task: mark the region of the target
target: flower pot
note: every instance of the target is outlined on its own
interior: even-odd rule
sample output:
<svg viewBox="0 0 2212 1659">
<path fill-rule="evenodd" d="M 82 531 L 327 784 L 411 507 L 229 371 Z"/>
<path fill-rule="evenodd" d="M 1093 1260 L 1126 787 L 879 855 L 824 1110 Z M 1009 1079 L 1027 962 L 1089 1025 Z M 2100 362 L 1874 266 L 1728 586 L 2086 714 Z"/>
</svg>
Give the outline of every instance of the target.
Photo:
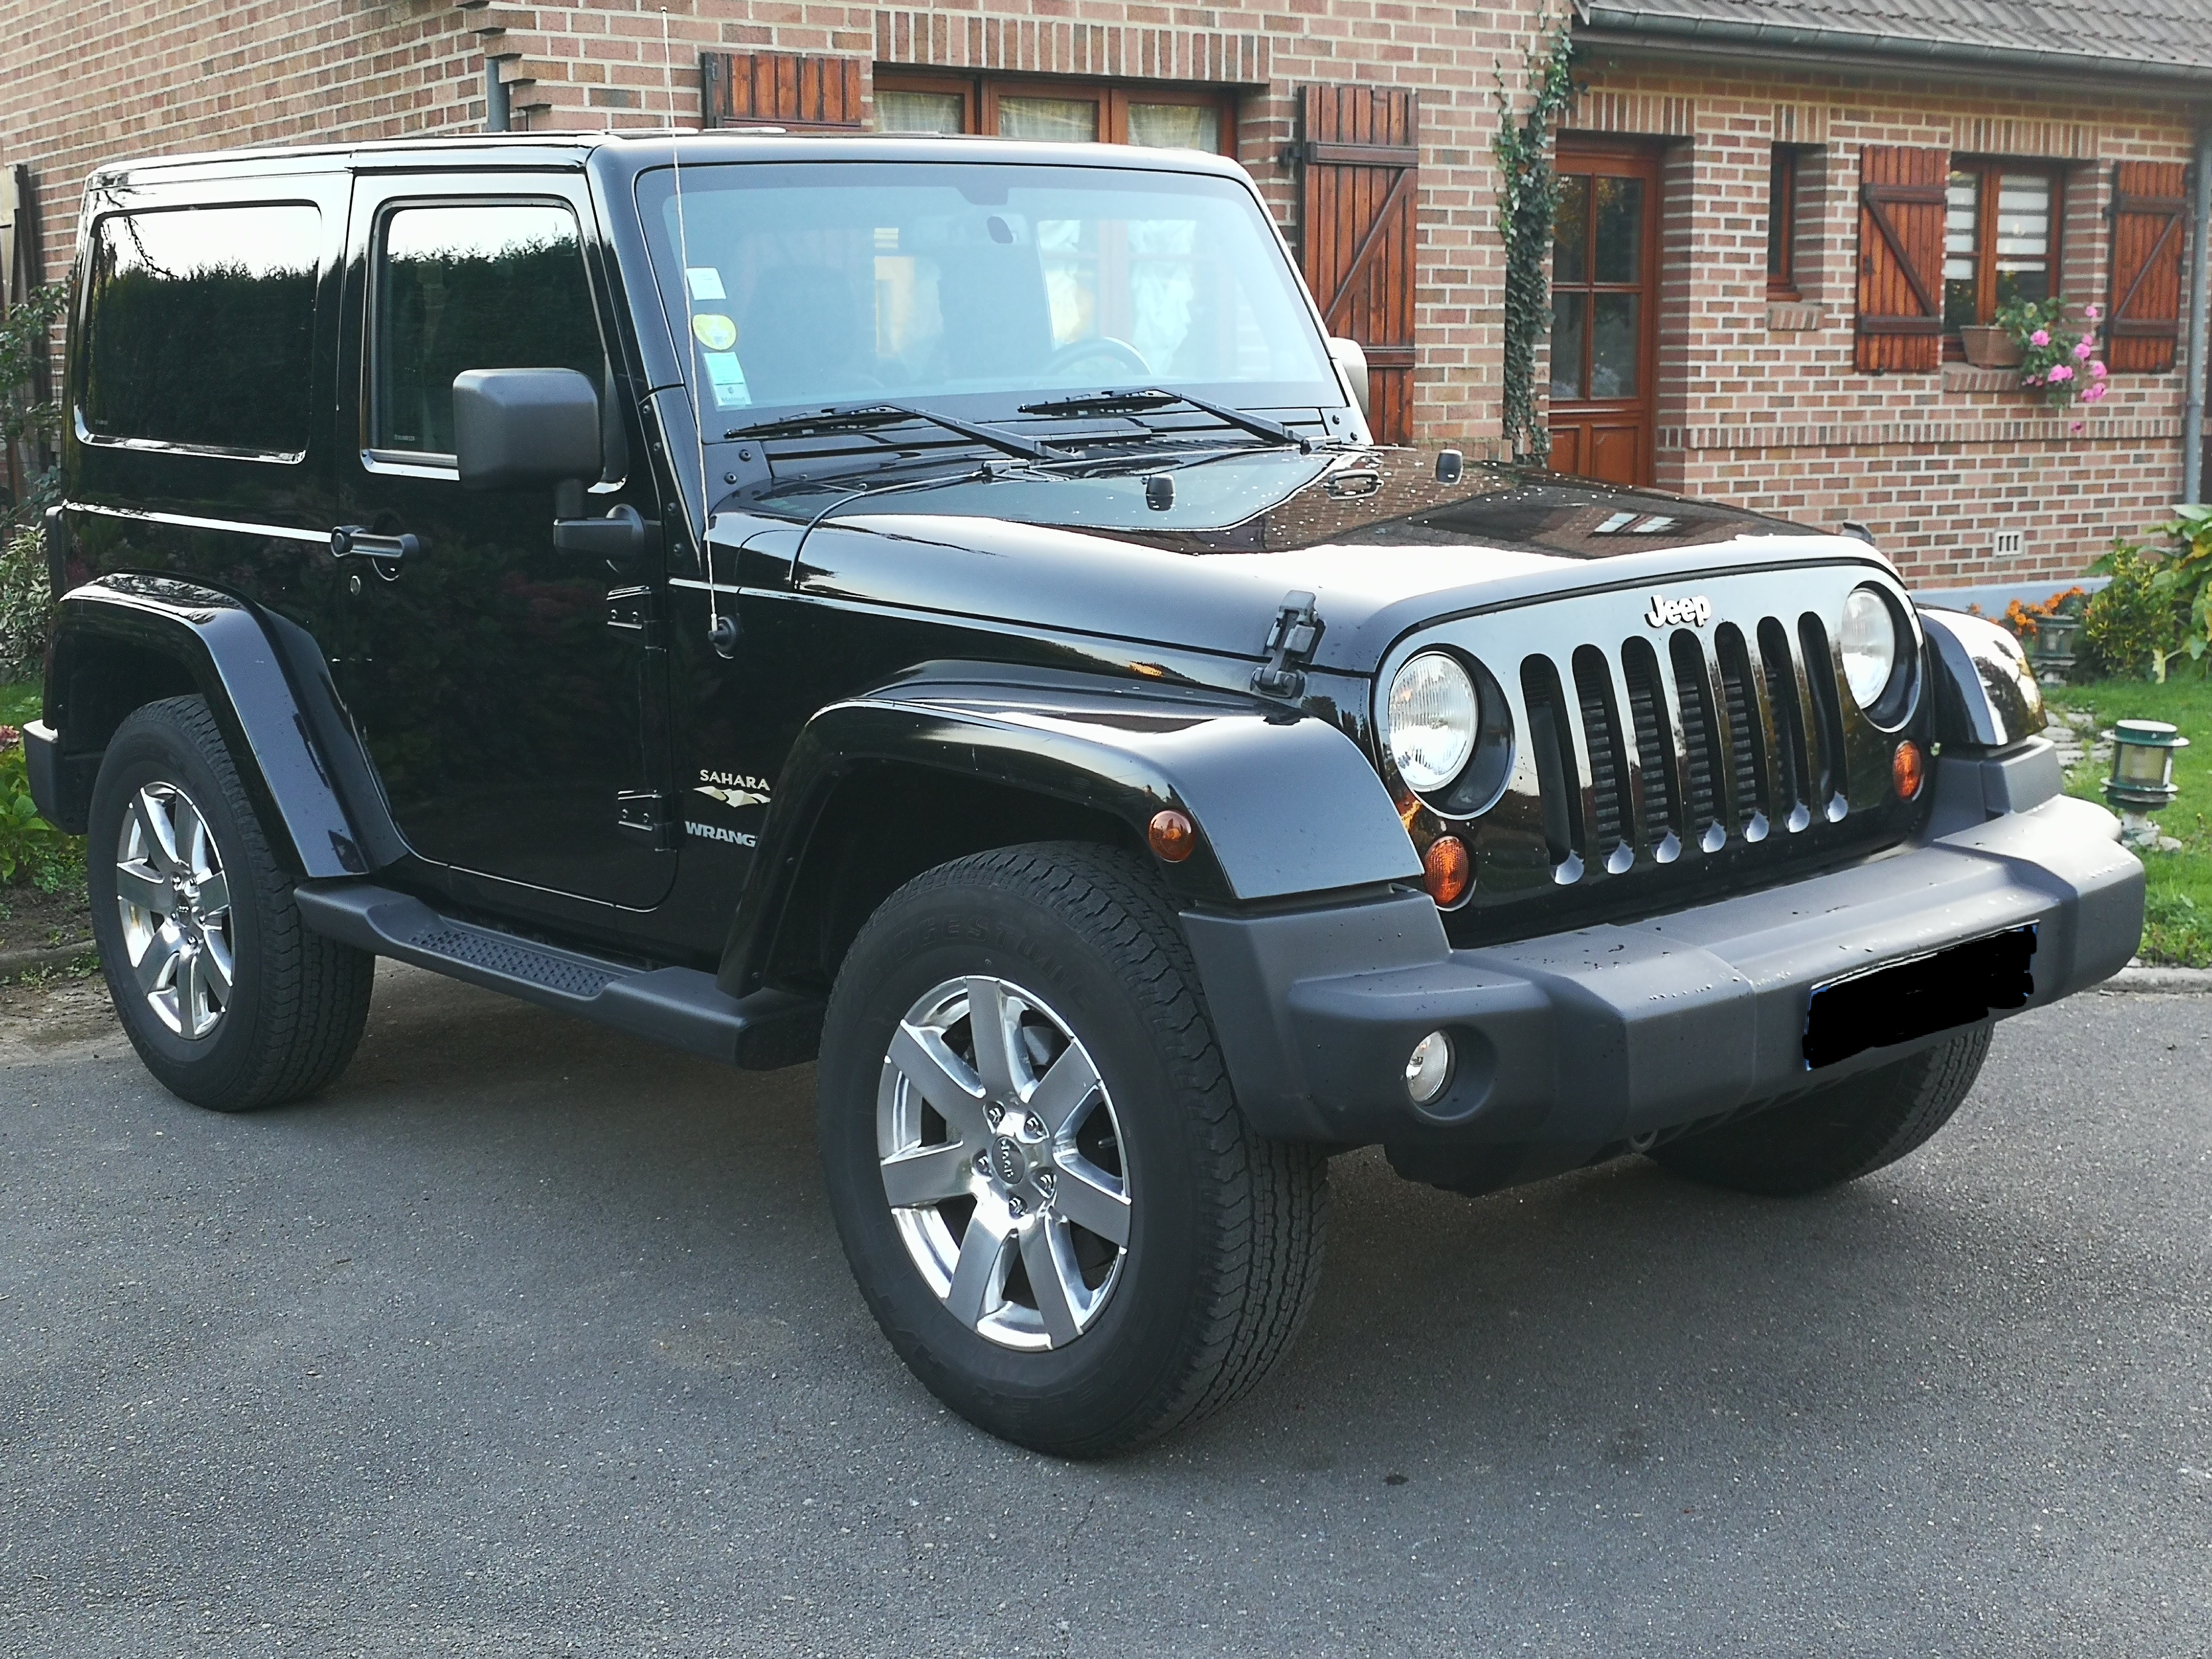
<svg viewBox="0 0 2212 1659">
<path fill-rule="evenodd" d="M 1964 326 L 1959 331 L 1967 362 L 1978 368 L 2014 368 L 2021 364 L 2023 349 L 2019 341 L 2007 330 L 1992 325 Z"/>
</svg>

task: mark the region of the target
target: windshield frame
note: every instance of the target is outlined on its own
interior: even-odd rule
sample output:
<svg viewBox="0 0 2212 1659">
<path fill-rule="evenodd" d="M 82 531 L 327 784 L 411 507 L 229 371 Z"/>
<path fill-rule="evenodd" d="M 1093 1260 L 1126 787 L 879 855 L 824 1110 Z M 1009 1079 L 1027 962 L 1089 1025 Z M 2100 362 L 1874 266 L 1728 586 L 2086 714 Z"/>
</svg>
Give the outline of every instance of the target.
<svg viewBox="0 0 2212 1659">
<path fill-rule="evenodd" d="M 1130 378 L 1130 383 L 1164 384 L 1237 409 L 1262 413 L 1336 415 L 1333 430 L 1348 437 L 1347 422 L 1365 426 L 1328 351 L 1328 333 L 1279 227 L 1243 168 L 1216 158 L 1117 146 L 1068 144 L 1047 147 L 986 139 L 899 141 L 809 138 L 797 142 L 760 141 L 740 154 L 731 142 L 666 142 L 641 157 L 625 181 L 640 279 L 632 291 L 648 285 L 660 314 L 660 338 L 646 356 L 661 358 L 665 372 L 649 371 L 655 386 L 681 386 L 704 424 L 709 447 L 721 441 L 721 426 L 743 426 L 805 412 L 834 399 L 755 404 L 726 410 L 705 408 L 703 377 L 690 346 L 692 304 L 678 270 L 683 257 L 653 223 L 679 177 L 686 184 L 698 173 L 738 167 L 922 167 L 933 171 L 952 166 L 1050 168 L 1129 175 L 1166 174 L 1213 182 L 1237 191 L 1272 243 L 1293 310 L 1302 312 L 1321 377 L 1310 381 L 1178 381 L 1158 375 Z M 1066 387 L 1038 383 L 1021 388 L 935 392 L 902 387 L 896 399 L 976 421 L 1027 426 L 1019 405 L 1067 392 Z M 642 337 L 647 308 L 641 293 L 635 305 Z"/>
</svg>

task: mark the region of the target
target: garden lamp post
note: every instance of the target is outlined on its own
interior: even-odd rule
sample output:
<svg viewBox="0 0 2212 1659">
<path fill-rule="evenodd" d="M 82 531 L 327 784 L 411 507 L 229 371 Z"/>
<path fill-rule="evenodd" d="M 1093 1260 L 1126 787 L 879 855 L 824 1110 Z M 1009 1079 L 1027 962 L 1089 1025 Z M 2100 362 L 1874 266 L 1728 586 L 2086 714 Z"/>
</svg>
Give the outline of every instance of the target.
<svg viewBox="0 0 2212 1659">
<path fill-rule="evenodd" d="M 2171 803 L 2179 792 L 2172 779 L 2175 752 L 2190 745 L 2172 725 L 2160 721 L 2124 720 L 2116 722 L 2112 773 L 2102 786 L 2108 799 L 2122 813 L 2122 842 L 2133 848 L 2157 845 L 2160 833 L 2150 815 Z"/>
</svg>

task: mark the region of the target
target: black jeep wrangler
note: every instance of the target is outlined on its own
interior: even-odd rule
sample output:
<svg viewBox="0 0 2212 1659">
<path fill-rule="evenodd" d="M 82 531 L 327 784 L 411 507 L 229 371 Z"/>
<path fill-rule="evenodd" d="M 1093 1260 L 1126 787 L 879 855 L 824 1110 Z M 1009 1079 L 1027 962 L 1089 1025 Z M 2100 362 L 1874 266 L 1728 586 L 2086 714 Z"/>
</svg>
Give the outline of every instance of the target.
<svg viewBox="0 0 2212 1659">
<path fill-rule="evenodd" d="M 1234 164 L 1186 154 L 979 141 L 665 135 L 416 142 L 165 160 L 100 171 L 85 197 L 66 356 L 65 500 L 47 525 L 61 615 L 28 755 L 40 810 L 89 837 L 97 939 L 118 1017 L 152 1073 L 188 1102 L 241 1110 L 311 1095 L 348 1063 L 385 955 L 751 1069 L 817 1061 L 825 1176 L 853 1269 L 892 1343 L 941 1399 L 994 1432 L 1061 1454 L 1103 1454 L 1188 1421 L 1250 1387 L 1290 1342 L 1318 1274 L 1329 1154 L 1377 1142 L 1406 1176 L 1473 1194 L 1635 1152 L 1699 1181 L 1799 1193 L 1878 1169 L 1932 1135 L 1973 1083 L 1996 1016 L 2074 993 L 2120 968 L 2139 934 L 2142 873 L 2099 807 L 2063 797 L 2035 684 L 2008 635 L 1972 617 L 1920 613 L 1873 547 L 1737 511 L 1370 443 L 1358 349 L 1328 337 L 1258 196 Z"/>
</svg>

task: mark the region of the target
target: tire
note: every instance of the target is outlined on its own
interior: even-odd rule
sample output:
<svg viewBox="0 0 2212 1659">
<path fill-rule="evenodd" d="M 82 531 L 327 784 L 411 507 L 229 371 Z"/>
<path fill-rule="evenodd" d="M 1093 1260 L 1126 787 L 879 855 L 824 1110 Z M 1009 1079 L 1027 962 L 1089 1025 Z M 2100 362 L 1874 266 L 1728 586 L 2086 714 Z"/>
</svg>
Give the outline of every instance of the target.
<svg viewBox="0 0 2212 1659">
<path fill-rule="evenodd" d="M 1985 1023 L 1918 1054 L 1701 1133 L 1656 1146 L 1647 1156 L 1677 1175 L 1710 1185 L 1766 1195 L 1794 1197 L 1853 1180 L 1901 1159 L 1927 1141 L 1948 1121 L 1972 1089 L 1989 1050 L 1992 1026 Z"/>
<path fill-rule="evenodd" d="M 191 696 L 153 702 L 132 713 L 118 729 L 103 757 L 90 804 L 87 855 L 93 927 L 108 989 L 125 1030 L 149 1071 L 169 1091 L 191 1103 L 222 1111 L 243 1111 L 301 1099 L 320 1091 L 344 1069 L 366 1026 L 375 957 L 311 932 L 301 921 L 289 875 L 276 864 L 204 699 Z"/>
<path fill-rule="evenodd" d="M 1149 870 L 1135 860 L 1080 843 L 994 850 L 940 866 L 908 883 L 874 914 L 846 957 L 829 1004 L 818 1075 L 820 1138 L 830 1195 L 853 1272 L 885 1334 L 912 1370 L 946 1405 L 988 1432 L 1052 1455 L 1090 1458 L 1127 1449 L 1224 1407 L 1262 1378 L 1295 1337 L 1318 1279 L 1326 1219 L 1326 1158 L 1316 1148 L 1273 1142 L 1254 1133 L 1235 1103 L 1177 923 Z M 971 1011 L 998 1006 L 1008 1036 L 995 1087 L 982 1081 Z"/>
</svg>

